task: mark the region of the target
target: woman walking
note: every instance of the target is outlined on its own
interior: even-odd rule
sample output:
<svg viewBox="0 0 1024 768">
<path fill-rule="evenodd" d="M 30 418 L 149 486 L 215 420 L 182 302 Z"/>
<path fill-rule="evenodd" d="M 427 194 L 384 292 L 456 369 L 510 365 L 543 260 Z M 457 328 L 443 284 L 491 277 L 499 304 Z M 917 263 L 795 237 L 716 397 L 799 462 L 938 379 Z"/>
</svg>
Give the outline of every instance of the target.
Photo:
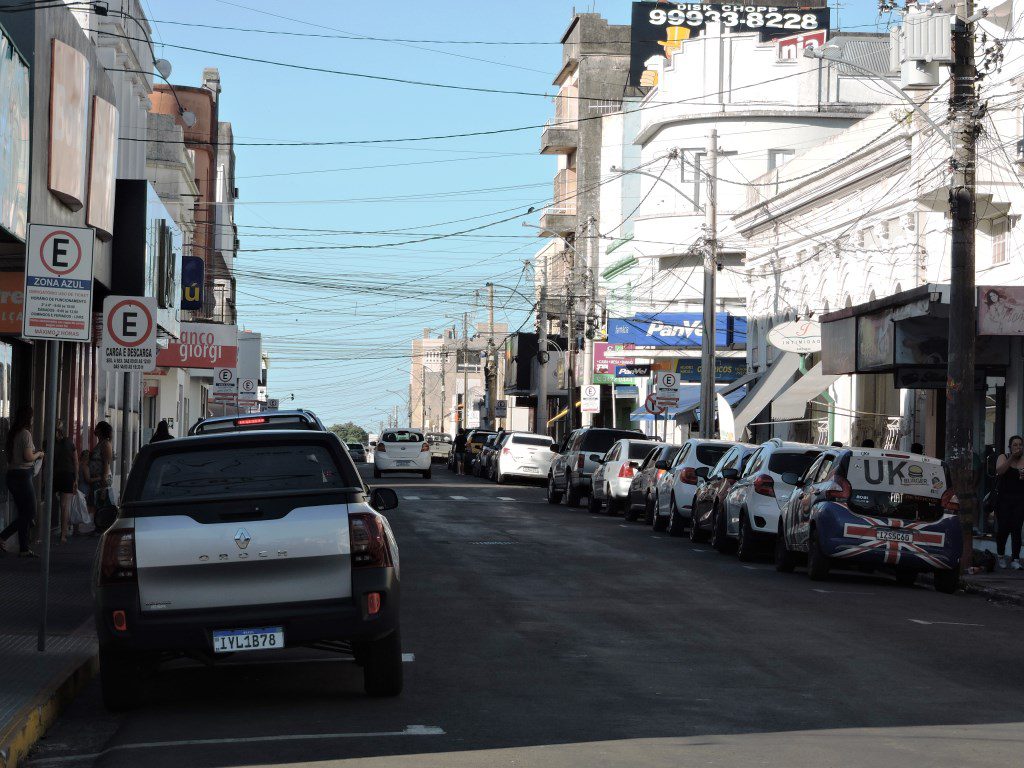
<svg viewBox="0 0 1024 768">
<path fill-rule="evenodd" d="M 1024 438 L 1014 435 L 1009 442 L 1009 452 L 998 457 L 996 464 L 997 487 L 996 520 L 997 547 L 999 558 L 998 563 L 1001 568 L 1007 568 L 1007 559 L 1005 552 L 1007 540 L 1011 541 L 1011 556 L 1009 567 L 1015 570 L 1024 568 L 1020 560 L 1022 543 L 1022 526 L 1024 526 Z"/>
<path fill-rule="evenodd" d="M 113 429 L 107 421 L 100 421 L 95 426 L 94 433 L 98 441 L 89 453 L 88 468 L 90 487 L 89 499 L 92 505 L 92 510 L 94 525 L 96 512 L 101 503 L 97 496 L 110 487 L 111 482 L 113 453 L 112 448 Z"/>
<path fill-rule="evenodd" d="M 158 424 L 150 441 L 150 443 L 155 443 L 173 439 L 173 437 L 170 432 L 168 424 L 166 420 L 161 420 Z"/>
<path fill-rule="evenodd" d="M 10 497 L 14 504 L 16 512 L 15 520 L 0 533 L 0 551 L 5 550 L 4 541 L 16 530 L 18 534 L 19 557 L 37 557 L 30 547 L 30 528 L 36 512 L 36 500 L 33 483 L 34 465 L 37 460 L 44 458 L 44 452 L 36 451 L 32 438 L 33 410 L 30 406 L 24 405 L 18 409 L 7 438 L 6 449 L 8 464 L 6 482 Z"/>
<path fill-rule="evenodd" d="M 54 467 L 53 472 L 53 486 L 54 492 L 60 494 L 60 533 L 59 544 L 66 544 L 69 527 L 69 521 L 72 502 L 76 492 L 78 472 L 78 458 L 75 446 L 68 436 L 63 422 L 58 421 L 56 428 L 56 440 L 53 452 Z"/>
</svg>

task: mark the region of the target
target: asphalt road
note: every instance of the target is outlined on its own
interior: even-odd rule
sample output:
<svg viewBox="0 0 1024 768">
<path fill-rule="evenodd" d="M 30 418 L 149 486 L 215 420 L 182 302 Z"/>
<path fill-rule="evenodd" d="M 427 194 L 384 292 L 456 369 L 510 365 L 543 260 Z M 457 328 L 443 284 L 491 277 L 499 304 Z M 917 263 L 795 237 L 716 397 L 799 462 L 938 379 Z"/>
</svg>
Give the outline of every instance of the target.
<svg viewBox="0 0 1024 768">
<path fill-rule="evenodd" d="M 539 487 L 498 486 L 436 469 L 432 480 L 391 476 L 380 483 L 398 489 L 402 506 L 389 515 L 401 547 L 406 688 L 399 699 L 371 700 L 362 696 L 360 669 L 343 658 L 299 650 L 273 660 L 251 659 L 212 669 L 184 663 L 159 674 L 138 711 L 115 717 L 104 712 L 95 680 L 67 711 L 34 754 L 32 766 L 348 766 L 801 766 L 1000 766 L 1019 764 L 1024 750 L 1024 610 L 965 595 L 945 596 L 924 587 L 902 588 L 882 576 L 838 575 L 826 584 L 811 583 L 802 571 L 780 576 L 767 561 L 750 565 L 634 523 L 545 503 Z"/>
</svg>

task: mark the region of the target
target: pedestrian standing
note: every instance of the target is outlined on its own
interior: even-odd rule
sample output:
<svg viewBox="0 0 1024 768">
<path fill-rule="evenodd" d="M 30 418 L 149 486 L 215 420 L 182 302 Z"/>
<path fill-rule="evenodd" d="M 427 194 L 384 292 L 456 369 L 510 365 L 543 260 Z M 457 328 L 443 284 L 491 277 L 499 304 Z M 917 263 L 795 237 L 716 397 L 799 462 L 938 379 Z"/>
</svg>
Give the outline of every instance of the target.
<svg viewBox="0 0 1024 768">
<path fill-rule="evenodd" d="M 68 436 L 63 422 L 58 421 L 56 428 L 56 440 L 53 451 L 53 491 L 59 494 L 60 502 L 60 533 L 59 544 L 66 544 L 72 502 L 74 498 L 77 485 L 78 469 L 78 457 L 75 446 Z"/>
<path fill-rule="evenodd" d="M 1016 435 L 1009 439 L 1008 453 L 999 456 L 996 465 L 997 484 L 996 519 L 996 529 L 998 564 L 1000 568 L 1007 568 L 1007 559 L 1005 550 L 1008 539 L 1011 544 L 1011 557 L 1009 563 L 1010 569 L 1019 570 L 1024 567 L 1020 560 L 1024 522 L 1024 438 Z"/>
<path fill-rule="evenodd" d="M 23 405 L 18 410 L 8 435 L 6 446 L 8 469 L 6 476 L 6 485 L 16 510 L 15 520 L 0 533 L 0 551 L 5 551 L 4 541 L 17 530 L 19 546 L 19 557 L 34 557 L 38 556 L 30 549 L 30 528 L 37 510 L 33 479 L 35 461 L 45 458 L 44 452 L 35 450 L 32 434 L 33 420 L 33 409 L 27 405 Z"/>
<path fill-rule="evenodd" d="M 161 420 L 157 426 L 152 437 L 151 436 L 150 444 L 173 439 L 173 437 L 170 433 L 168 424 L 166 420 Z"/>
<path fill-rule="evenodd" d="M 109 499 L 101 499 L 101 495 L 109 493 L 109 488 L 111 484 L 113 455 L 112 446 L 113 428 L 107 421 L 99 421 L 94 428 L 94 433 L 97 439 L 97 444 L 90 450 L 88 465 L 90 488 L 89 496 L 92 503 L 92 509 L 94 525 L 96 513 L 101 504 L 107 503 Z M 95 533 L 99 532 L 97 527 Z"/>
<path fill-rule="evenodd" d="M 453 444 L 453 450 L 455 457 L 455 465 L 458 475 L 465 475 L 465 456 L 467 445 L 467 430 L 461 427 L 458 431 Z"/>
</svg>

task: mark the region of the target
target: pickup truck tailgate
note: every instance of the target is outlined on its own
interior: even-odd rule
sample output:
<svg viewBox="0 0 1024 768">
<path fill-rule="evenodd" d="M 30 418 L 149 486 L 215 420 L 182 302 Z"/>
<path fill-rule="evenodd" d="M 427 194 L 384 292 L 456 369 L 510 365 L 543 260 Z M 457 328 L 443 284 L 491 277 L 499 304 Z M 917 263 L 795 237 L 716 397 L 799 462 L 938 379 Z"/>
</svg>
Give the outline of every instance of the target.
<svg viewBox="0 0 1024 768">
<path fill-rule="evenodd" d="M 186 514 L 147 515 L 135 519 L 135 541 L 141 609 L 145 612 L 201 609 L 350 598 L 352 593 L 350 547 L 347 505 L 338 503 L 294 507 L 284 515 L 275 518 L 201 523 Z"/>
</svg>

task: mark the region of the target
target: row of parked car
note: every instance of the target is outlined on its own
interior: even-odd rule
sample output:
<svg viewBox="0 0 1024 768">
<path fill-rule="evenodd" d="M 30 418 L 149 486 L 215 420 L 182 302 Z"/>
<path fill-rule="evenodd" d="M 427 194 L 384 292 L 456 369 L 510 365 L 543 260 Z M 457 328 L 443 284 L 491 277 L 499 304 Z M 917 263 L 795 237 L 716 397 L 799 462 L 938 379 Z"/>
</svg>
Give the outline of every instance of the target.
<svg viewBox="0 0 1024 768">
<path fill-rule="evenodd" d="M 931 573 L 936 590 L 949 593 L 956 590 L 962 541 L 957 499 L 951 487 L 947 466 L 939 459 L 892 450 L 815 445 L 772 439 L 760 445 L 717 440 L 691 439 L 681 444 L 667 444 L 637 431 L 581 427 L 555 445 L 545 436 L 516 433 L 489 433 L 471 462 L 475 474 L 502 482 L 514 476 L 545 477 L 547 502 L 579 507 L 585 497 L 590 513 L 622 514 L 627 520 L 645 519 L 655 530 L 701 542 L 707 540 L 718 552 L 733 553 L 743 562 L 770 555 L 779 571 L 789 572 L 804 564 L 811 579 L 825 579 L 833 568 L 890 572 L 900 583 L 911 584 L 921 572 Z"/>
</svg>

